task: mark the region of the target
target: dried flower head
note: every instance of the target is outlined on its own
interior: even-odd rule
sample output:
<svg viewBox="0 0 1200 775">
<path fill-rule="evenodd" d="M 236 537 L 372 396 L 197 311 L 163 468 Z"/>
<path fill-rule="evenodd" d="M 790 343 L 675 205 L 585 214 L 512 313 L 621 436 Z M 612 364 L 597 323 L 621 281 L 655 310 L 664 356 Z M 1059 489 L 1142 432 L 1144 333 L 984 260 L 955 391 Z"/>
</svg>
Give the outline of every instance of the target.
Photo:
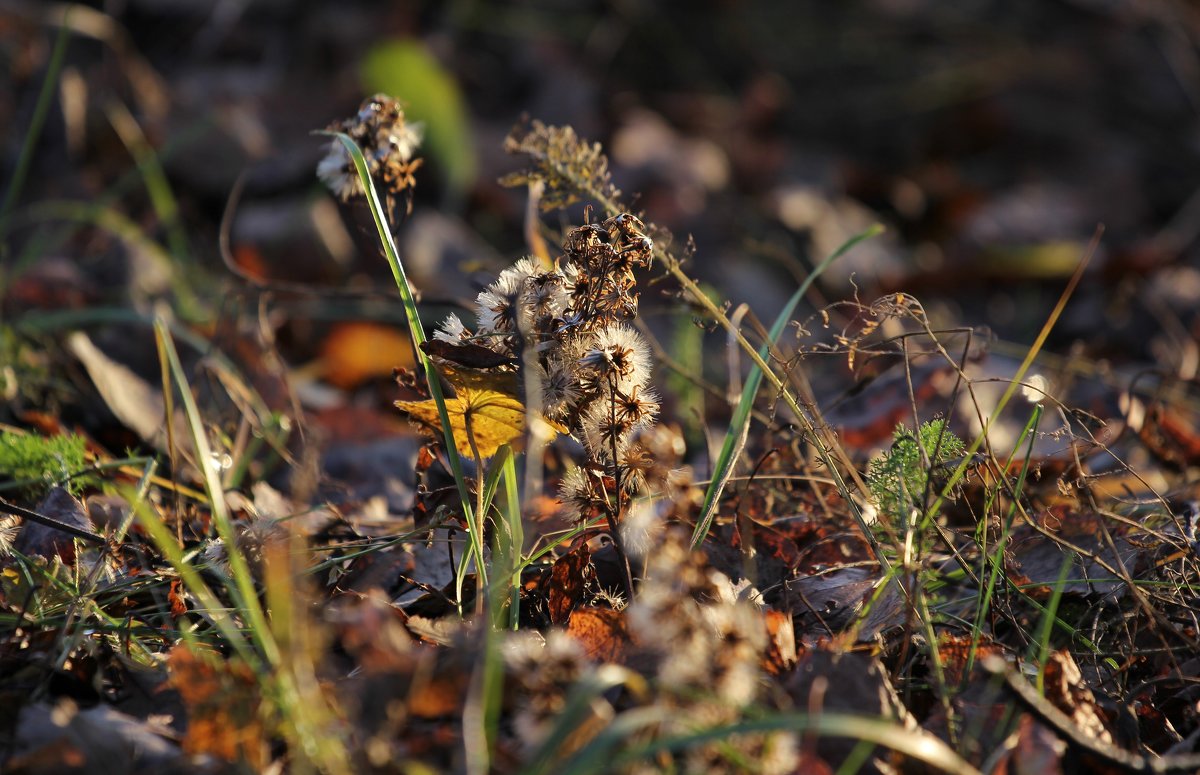
<svg viewBox="0 0 1200 775">
<path fill-rule="evenodd" d="M 545 636 L 523 629 L 506 640 L 504 658 L 512 692 L 520 698 L 513 719 L 514 730 L 523 748 L 529 751 L 536 750 L 551 732 L 566 703 L 570 688 L 592 667 L 578 642 L 563 630 L 552 630 Z"/>
<path fill-rule="evenodd" d="M 616 519 L 623 506 L 625 493 L 641 491 L 658 467 L 645 448 L 631 449 L 630 442 L 634 433 L 652 426 L 659 410 L 659 398 L 649 386 L 652 357 L 645 339 L 625 322 L 637 315 L 635 268 L 647 265 L 654 247 L 640 219 L 625 214 L 574 229 L 564 239 L 564 252 L 549 270 L 526 257 L 500 273 L 476 298 L 477 326 L 473 336 L 456 317 L 448 318 L 434 337 L 450 344 L 470 342 L 483 345 L 512 360 L 500 368 L 517 370 L 533 355 L 533 366 L 525 378 L 534 380 L 543 415 L 565 427 L 584 444 L 587 460 L 562 479 L 561 498 L 582 520 L 603 511 Z"/>
<path fill-rule="evenodd" d="M 394 198 L 402 193 L 406 194 L 407 208 L 411 212 L 411 195 L 416 182 L 414 173 L 421 166 L 422 160 L 414 157 L 422 139 L 422 125 L 406 121 L 402 107 L 398 101 L 384 94 L 378 94 L 364 101 L 355 117 L 330 124 L 329 130 L 346 133 L 359 145 L 371 176 L 386 198 L 389 210 L 393 208 Z M 327 154 L 318 164 L 317 175 L 343 203 L 365 193 L 350 155 L 339 140 L 335 139 L 330 142 Z"/>
<path fill-rule="evenodd" d="M 579 358 L 579 368 L 599 378 L 601 382 L 617 391 L 628 393 L 647 384 L 650 375 L 651 359 L 648 345 L 637 331 L 626 326 L 617 324 L 607 326 L 596 332 L 587 351 Z"/>
<path fill-rule="evenodd" d="M 470 333 L 465 327 L 456 314 L 451 313 L 441 324 L 434 334 L 435 339 L 452 344 L 457 344 L 470 337 Z"/>
</svg>

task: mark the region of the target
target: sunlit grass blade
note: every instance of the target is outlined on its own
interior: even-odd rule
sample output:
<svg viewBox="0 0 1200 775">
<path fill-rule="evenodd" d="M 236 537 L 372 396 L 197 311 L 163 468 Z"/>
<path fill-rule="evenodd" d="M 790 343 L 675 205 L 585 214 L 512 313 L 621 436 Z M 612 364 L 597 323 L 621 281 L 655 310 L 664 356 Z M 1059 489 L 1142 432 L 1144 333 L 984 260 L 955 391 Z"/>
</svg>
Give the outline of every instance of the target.
<svg viewBox="0 0 1200 775">
<path fill-rule="evenodd" d="M 110 123 L 133 158 L 142 177 L 150 202 L 166 232 L 173 256 L 180 260 L 187 260 L 189 255 L 186 233 L 180 220 L 178 204 L 159 159 L 136 120 L 125 105 L 119 102 L 112 102 L 107 111 Z"/>
<path fill-rule="evenodd" d="M 195 462 L 203 481 L 214 525 L 224 546 L 233 582 L 229 589 L 241 614 L 246 617 L 252 638 L 266 662 L 274 667 L 278 662 L 278 652 L 259 599 L 254 579 L 245 558 L 238 549 L 237 534 L 225 501 L 223 488 L 212 463 L 213 457 L 200 414 L 166 324 L 160 320 L 155 325 L 156 340 L 160 358 L 179 392 L 190 438 L 197 458 Z M 164 393 L 170 393 L 170 385 L 164 385 Z"/>
<path fill-rule="evenodd" d="M 476 573 L 486 574 L 482 530 L 478 520 L 482 520 L 482 515 L 475 516 L 470 497 L 470 489 L 466 481 L 459 451 L 455 442 L 443 392 L 436 371 L 421 346 L 426 340 L 413 292 L 409 283 L 389 226 L 383 205 L 376 190 L 361 150 L 352 138 L 343 133 L 320 132 L 336 138 L 350 155 L 365 193 L 368 207 L 372 215 L 382 247 L 401 297 L 414 349 L 414 357 L 423 369 L 430 394 L 437 407 L 447 454 L 460 498 L 460 506 L 470 528 L 470 548 L 476 562 Z"/>
<path fill-rule="evenodd" d="M 762 368 L 756 362 L 751 368 L 734 412 L 705 495 L 699 518 L 692 537 L 692 548 L 698 547 L 710 529 L 718 501 L 733 471 L 736 460 L 745 444 L 750 424 L 751 412 L 764 376 Z M 759 349 L 760 360 L 766 362 L 770 349 L 783 333 L 794 311 L 813 283 L 831 264 L 859 243 L 882 233 L 883 227 L 877 224 L 851 238 L 821 262 L 808 276 L 784 306 L 769 331 L 770 341 Z"/>
<path fill-rule="evenodd" d="M 1099 245 L 1104 227 L 1098 227 L 1092 239 L 1086 248 L 1076 268 L 1035 340 L 1028 350 L 1025 357 L 976 438 L 968 447 L 962 460 L 949 477 L 945 485 L 931 504 L 925 515 L 925 520 L 929 521 L 936 517 L 943 502 L 957 486 L 971 465 L 974 455 L 983 444 L 995 422 L 1022 383 L 1023 379 L 1041 350 L 1082 278 Z"/>
</svg>

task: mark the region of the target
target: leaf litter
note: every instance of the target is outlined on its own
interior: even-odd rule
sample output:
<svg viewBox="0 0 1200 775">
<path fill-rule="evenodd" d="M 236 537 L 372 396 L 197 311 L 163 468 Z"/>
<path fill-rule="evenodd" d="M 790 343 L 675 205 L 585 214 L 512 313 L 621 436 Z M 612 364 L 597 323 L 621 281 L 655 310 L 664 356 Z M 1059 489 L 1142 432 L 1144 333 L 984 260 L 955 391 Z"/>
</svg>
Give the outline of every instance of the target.
<svg viewBox="0 0 1200 775">
<path fill-rule="evenodd" d="M 500 566 L 500 515 L 485 523 L 486 551 L 472 560 L 465 539 L 475 527 L 463 512 L 445 448 L 423 447 L 401 425 L 375 422 L 395 390 L 371 351 L 386 350 L 391 367 L 420 370 L 390 329 L 337 326 L 320 341 L 339 411 L 240 379 L 206 381 L 205 424 L 220 452 L 215 461 L 194 461 L 178 399 L 75 332 L 60 343 L 79 360 L 54 362 L 109 410 L 104 422 L 82 415 L 108 479 L 79 502 L 58 482 L 23 507 L 111 540 L 91 548 L 45 522 L 25 521 L 0 564 L 0 691 L 10 700 L 3 762 L 11 771 L 280 769 L 453 771 L 828 772 L 850 763 L 864 773 L 948 769 L 963 771 L 1190 771 L 1196 768 L 1200 623 L 1196 617 L 1195 403 L 1175 380 L 1079 380 L 1078 363 L 1060 362 L 1054 381 L 1002 415 L 978 454 L 965 451 L 999 399 L 985 388 L 1013 379 L 1015 362 L 957 331 L 935 333 L 918 302 L 901 294 L 828 306 L 823 319 L 845 323 L 839 334 L 806 322 L 771 360 L 842 444 L 840 465 L 876 486 L 873 497 L 837 481 L 779 392 L 764 391 L 740 463 L 700 547 L 689 546 L 704 494 L 702 455 L 685 456 L 679 415 L 649 389 L 647 345 L 632 327 L 650 271 L 673 257 L 654 225 L 605 209 L 620 197 L 602 149 L 569 129 L 532 122 L 512 133 L 506 147 L 531 163 L 506 183 L 544 186 L 539 205 L 548 211 L 588 200 L 600 211 L 563 230 L 554 268 L 526 266 L 479 295 L 475 330 L 447 322 L 422 351 L 447 386 L 451 436 L 464 455 L 472 497 L 507 494 L 492 463 L 514 447 L 542 469 L 549 494 L 525 500 L 516 564 Z M 413 134 L 375 126 L 400 108 L 379 95 L 342 128 L 368 123 L 374 163 L 393 214 L 410 207 L 420 165 Z M 378 446 L 331 467 L 294 438 L 271 439 L 269 418 L 305 421 L 305 433 L 366 445 L 402 438 L 404 474 L 383 495 L 352 487 L 356 467 L 377 484 Z M 838 729 L 812 732 L 820 717 L 874 719 L 928 746 L 927 758 Z M 233 548 L 214 539 L 214 508 L 198 473 L 213 466 L 238 529 Z M 230 551 L 246 558 L 252 591 L 271 603 L 270 633 L 253 633 Z M 437 401 L 419 391 L 394 403 L 419 425 L 441 431 Z M 187 576 L 133 513 L 161 523 L 195 577 Z M 469 616 L 480 572 L 508 574 L 490 585 L 486 616 Z M 325 166 L 347 199 L 358 193 L 345 157 Z M 223 616 L 256 645 L 249 660 L 216 622 Z M 155 467 L 135 464 L 119 442 L 159 452 Z M 235 330 L 229 349 L 275 348 Z M 1047 424 L 1022 430 L 1035 404 L 1045 404 Z M 563 435 L 530 446 L 535 422 Z M 526 405 L 537 383 L 541 417 Z M 528 319 L 508 308 L 529 298 Z M 306 702 L 331 714 L 305 716 Z M 9 295 L 41 294 L 16 284 Z M 947 481 L 961 462 L 967 477 Z"/>
</svg>

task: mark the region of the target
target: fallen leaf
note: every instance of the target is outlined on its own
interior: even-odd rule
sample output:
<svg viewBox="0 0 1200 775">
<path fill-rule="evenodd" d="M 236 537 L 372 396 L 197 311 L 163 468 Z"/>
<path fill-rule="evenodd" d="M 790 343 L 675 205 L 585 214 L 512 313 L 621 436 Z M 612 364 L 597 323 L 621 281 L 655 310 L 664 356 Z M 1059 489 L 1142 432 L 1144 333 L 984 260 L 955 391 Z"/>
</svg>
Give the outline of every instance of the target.
<svg viewBox="0 0 1200 775">
<path fill-rule="evenodd" d="M 1011 766 L 1011 771 L 1015 773 L 1043 773 L 1047 775 L 1059 775 L 1063 772 L 1062 758 L 1068 746 L 1043 725 L 1037 723 L 1030 714 L 1023 714 L 1019 722 L 1017 742 L 1006 763 Z"/>
<path fill-rule="evenodd" d="M 102 351 L 82 332 L 75 332 L 67 337 L 67 347 L 79 359 L 107 406 L 120 421 L 145 441 L 161 451 L 166 451 L 165 404 L 161 391 L 135 374 L 130 368 L 114 360 Z M 171 423 L 175 426 L 174 445 L 189 455 L 192 453 L 192 444 L 182 412 L 177 408 Z"/>
<path fill-rule="evenodd" d="M 190 754 L 207 754 L 228 762 L 244 761 L 258 772 L 267 761 L 266 737 L 259 711 L 261 700 L 255 675 L 248 666 L 234 659 L 223 660 L 215 655 L 210 656 L 184 645 L 172 648 L 167 661 L 171 687 L 178 691 L 187 710 L 187 731 L 183 738 L 184 750 Z"/>
<path fill-rule="evenodd" d="M 455 444 L 463 455 L 472 451 L 472 435 L 481 458 L 489 458 L 501 447 L 521 437 L 525 426 L 525 410 L 520 401 L 510 395 L 492 390 L 464 388 L 457 389 L 458 397 L 445 400 Z M 398 401 L 394 404 L 415 421 L 438 433 L 441 427 L 439 413 L 435 402 L 431 399 L 422 401 Z"/>
<path fill-rule="evenodd" d="M 171 616 L 176 618 L 185 615 L 187 611 L 187 606 L 182 594 L 182 583 L 180 579 L 172 579 L 168 592 L 168 598 Z"/>
<path fill-rule="evenodd" d="M 572 551 L 555 561 L 551 570 L 548 582 L 548 612 L 552 624 L 563 624 L 568 621 L 573 610 L 582 598 L 586 584 L 595 575 L 591 567 L 591 554 L 587 544 L 583 542 L 578 549 Z"/>
<path fill-rule="evenodd" d="M 765 620 L 768 637 L 768 644 L 762 659 L 763 670 L 770 675 L 783 675 L 796 663 L 797 655 L 793 618 L 790 614 L 768 608 L 765 612 Z"/>
<path fill-rule="evenodd" d="M 190 768 L 178 745 L 172 739 L 172 731 L 161 724 L 137 718 L 104 704 L 89 708 L 80 708 L 74 701 L 64 698 L 53 705 L 43 702 L 16 705 L 12 711 L 17 721 L 5 749 L 4 771 L 13 773 L 112 772 L 183 772 Z"/>
<path fill-rule="evenodd" d="M 38 555 L 48 559 L 56 555 L 65 563 L 70 564 L 75 560 L 75 540 L 70 533 L 27 519 L 14 545 L 17 551 L 27 555 Z M 85 531 L 94 532 L 94 525 L 82 505 L 65 488 L 55 486 L 34 510 L 44 516 Z"/>
<path fill-rule="evenodd" d="M 593 607 L 581 607 L 572 612 L 566 631 L 579 642 L 589 659 L 599 662 L 622 662 L 631 642 L 631 638 L 623 613 L 612 609 Z"/>
<path fill-rule="evenodd" d="M 463 342 L 455 344 L 436 339 L 424 342 L 421 346 L 422 350 L 431 356 L 462 366 L 473 369 L 488 369 L 515 363 L 515 359 L 484 346 L 470 342 Z"/>
<path fill-rule="evenodd" d="M 1068 716 L 1083 733 L 1108 745 L 1113 745 L 1113 739 L 1098 709 L 1094 695 L 1084 682 L 1083 674 L 1068 650 L 1064 649 L 1051 653 L 1045 667 L 1044 683 L 1046 699 Z"/>
<path fill-rule="evenodd" d="M 368 379 L 380 377 L 390 377 L 395 367 L 411 367 L 413 363 L 411 344 L 407 332 L 392 327 L 370 322 L 349 322 L 335 325 L 321 344 L 321 374 L 325 380 L 343 389 L 350 389 Z"/>
</svg>

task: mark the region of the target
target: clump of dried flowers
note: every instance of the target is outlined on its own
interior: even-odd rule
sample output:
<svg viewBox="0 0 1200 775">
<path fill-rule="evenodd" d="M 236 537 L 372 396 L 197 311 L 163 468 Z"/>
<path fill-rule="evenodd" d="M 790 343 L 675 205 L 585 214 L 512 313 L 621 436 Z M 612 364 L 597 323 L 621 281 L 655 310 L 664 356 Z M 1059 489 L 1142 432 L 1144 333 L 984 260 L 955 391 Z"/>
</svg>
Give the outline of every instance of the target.
<svg viewBox="0 0 1200 775">
<path fill-rule="evenodd" d="M 421 124 L 406 121 L 403 109 L 398 101 L 384 94 L 377 94 L 364 101 L 354 117 L 334 122 L 327 129 L 332 132 L 343 132 L 355 140 L 361 149 L 372 179 L 383 193 L 391 216 L 396 197 L 402 194 L 406 196 L 406 212 L 411 212 L 413 190 L 416 183 L 415 172 L 421 165 L 423 160 L 414 156 L 422 140 L 423 128 Z M 333 139 L 324 158 L 318 164 L 317 175 L 341 202 L 346 202 L 365 193 L 350 155 L 340 141 Z"/>
<path fill-rule="evenodd" d="M 541 414 L 583 442 L 587 460 L 564 477 L 560 496 L 583 520 L 599 515 L 607 516 L 619 554 L 623 555 L 617 528 L 625 497 L 647 486 L 647 474 L 657 469 L 652 456 L 636 439 L 638 432 L 654 423 L 660 400 L 650 384 L 651 354 L 645 339 L 628 322 L 638 314 L 635 269 L 649 266 L 654 246 L 641 221 L 630 214 L 619 214 L 601 222 L 572 229 L 564 243 L 564 253 L 552 268 L 540 267 L 532 258 L 521 259 L 477 295 L 476 326 L 472 331 L 455 315 L 448 316 L 434 336 L 449 345 L 485 347 L 513 363 L 530 363 L 524 378 L 536 382 Z"/>
<path fill-rule="evenodd" d="M 627 493 L 644 485 L 642 452 L 632 440 L 635 431 L 652 423 L 659 409 L 658 397 L 650 386 L 651 354 L 643 337 L 625 322 L 636 316 L 638 303 L 633 270 L 648 264 L 653 246 L 638 218 L 624 213 L 602 222 L 573 229 L 564 244 L 565 253 L 552 269 L 543 269 L 526 257 L 505 271 L 477 297 L 477 328 L 471 332 L 456 315 L 449 316 L 434 337 L 453 345 L 468 342 L 484 346 L 517 362 L 526 346 L 536 354 L 537 374 L 527 376 L 540 384 L 541 411 L 547 418 L 567 428 L 582 441 L 588 453 L 588 464 L 574 471 L 563 488 L 564 499 L 578 506 L 581 518 L 603 508 L 607 493 L 600 485 L 600 476 L 608 476 Z"/>
</svg>

